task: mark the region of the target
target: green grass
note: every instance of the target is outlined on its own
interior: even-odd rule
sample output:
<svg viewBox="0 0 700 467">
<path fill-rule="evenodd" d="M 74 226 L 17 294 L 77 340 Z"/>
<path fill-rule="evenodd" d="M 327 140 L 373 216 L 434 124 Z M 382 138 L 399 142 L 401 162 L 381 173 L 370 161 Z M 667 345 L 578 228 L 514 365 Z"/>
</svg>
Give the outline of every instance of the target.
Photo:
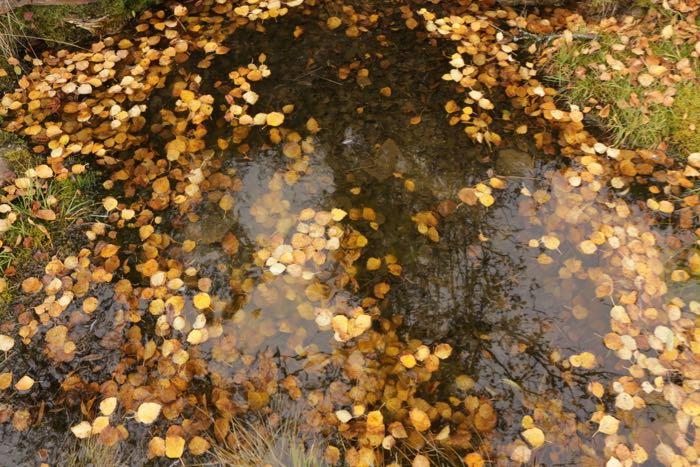
<svg viewBox="0 0 700 467">
<path fill-rule="evenodd" d="M 96 205 L 93 194 L 97 185 L 95 174 L 91 172 L 80 174 L 71 174 L 63 179 L 33 180 L 32 185 L 17 197 L 4 199 L 4 203 L 9 205 L 16 219 L 7 231 L 0 233 L 1 244 L 0 249 L 0 277 L 14 274 L 14 267 L 19 264 L 28 264 L 34 249 L 52 248 L 65 239 L 72 225 L 81 218 L 89 217 Z M 22 176 L 26 170 L 40 164 L 40 159 L 22 146 L 17 145 L 17 141 L 14 137 L 0 134 L 0 156 L 4 158 L 16 175 Z M 52 209 L 56 214 L 56 219 L 52 221 L 45 221 L 34 216 L 37 209 Z"/>
<path fill-rule="evenodd" d="M 38 242 L 37 246 L 43 246 L 45 240 L 52 241 L 53 236 L 58 235 L 77 220 L 90 212 L 95 204 L 88 195 L 87 189 L 94 184 L 94 176 L 90 174 L 83 174 L 79 175 L 73 175 L 64 180 L 52 179 L 46 182 L 35 181 L 34 185 L 26 190 L 26 194 L 22 194 L 9 203 L 13 211 L 19 214 L 18 218 L 10 230 L 4 233 L 4 238 L 7 243 L 14 244 L 18 238 L 32 238 Z M 52 209 L 56 214 L 56 220 L 50 221 L 44 221 L 36 218 L 33 213 L 35 208 L 40 209 Z M 49 235 L 41 231 L 38 225 L 44 226 L 48 231 Z"/>
<path fill-rule="evenodd" d="M 546 70 L 547 78 L 559 87 L 563 95 L 571 102 L 581 106 L 590 105 L 611 106 L 607 118 L 597 118 L 597 123 L 614 144 L 634 148 L 655 148 L 664 142 L 670 141 L 672 153 L 682 156 L 699 149 L 700 138 L 696 129 L 700 126 L 700 84 L 688 82 L 679 88 L 672 108 L 650 102 L 644 94 L 651 91 L 665 92 L 665 87 L 659 84 L 644 88 L 620 73 L 612 72 L 612 79 L 604 81 L 599 78 L 598 64 L 606 64 L 606 54 L 624 62 L 632 53 L 625 50 L 617 51 L 612 48 L 617 39 L 610 35 L 604 35 L 599 38 L 600 48 L 590 53 L 591 43 L 587 41 L 576 41 L 570 45 L 563 45 L 550 57 Z M 692 55 L 693 44 L 675 45 L 672 40 L 659 40 L 652 45 L 654 53 L 674 61 L 686 58 L 698 63 Z M 645 104 L 646 108 L 631 104 L 633 97 Z"/>
</svg>

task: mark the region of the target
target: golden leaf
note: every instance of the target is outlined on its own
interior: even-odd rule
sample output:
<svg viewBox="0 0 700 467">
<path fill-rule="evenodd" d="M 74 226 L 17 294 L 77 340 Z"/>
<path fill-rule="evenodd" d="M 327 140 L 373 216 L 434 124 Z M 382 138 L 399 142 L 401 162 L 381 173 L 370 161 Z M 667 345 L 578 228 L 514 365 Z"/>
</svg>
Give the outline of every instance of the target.
<svg viewBox="0 0 700 467">
<path fill-rule="evenodd" d="M 270 112 L 272 113 L 268 113 L 266 117 L 266 121 L 267 125 L 275 127 L 279 126 L 283 123 L 285 118 L 284 114 L 283 114 L 279 112 Z"/>
<path fill-rule="evenodd" d="M 185 443 L 185 439 L 180 436 L 174 435 L 176 436 L 166 436 L 165 443 L 165 455 L 169 458 L 175 459 L 181 457 L 184 451 Z"/>
<path fill-rule="evenodd" d="M 539 447 L 544 444 L 545 440 L 545 436 L 543 431 L 540 428 L 534 427 L 526 430 L 522 432 L 522 435 L 530 445 L 534 448 Z"/>
<path fill-rule="evenodd" d="M 204 310 L 210 307 L 211 303 L 211 297 L 205 292 L 200 292 L 193 297 L 193 304 L 197 309 Z"/>
<path fill-rule="evenodd" d="M 427 414 L 423 411 L 414 407 L 409 413 L 409 418 L 413 426 L 417 431 L 422 432 L 427 430 L 430 428 L 431 424 L 430 420 Z"/>
<path fill-rule="evenodd" d="M 161 411 L 162 405 L 158 403 L 154 402 L 144 402 L 138 407 L 135 419 L 139 422 L 145 424 L 152 424 L 158 417 Z"/>
<path fill-rule="evenodd" d="M 75 437 L 81 439 L 88 438 L 92 433 L 92 427 L 90 423 L 86 421 L 83 421 L 71 427 L 71 431 Z"/>
<path fill-rule="evenodd" d="M 31 389 L 35 382 L 30 376 L 26 375 L 25 375 L 18 381 L 17 382 L 14 387 L 18 391 L 25 391 Z"/>
<path fill-rule="evenodd" d="M 208 451 L 210 447 L 210 443 L 205 439 L 199 436 L 194 436 L 189 442 L 188 449 L 191 454 L 196 456 L 201 455 Z"/>
<path fill-rule="evenodd" d="M 611 435 L 617 433 L 619 426 L 620 421 L 614 417 L 609 415 L 604 415 L 599 422 L 599 426 L 598 431 L 602 432 L 602 433 Z"/>
<path fill-rule="evenodd" d="M 5 352 L 7 352 L 13 348 L 15 344 L 15 342 L 13 338 L 9 336 L 2 334 L 0 334 L 0 351 Z"/>
</svg>

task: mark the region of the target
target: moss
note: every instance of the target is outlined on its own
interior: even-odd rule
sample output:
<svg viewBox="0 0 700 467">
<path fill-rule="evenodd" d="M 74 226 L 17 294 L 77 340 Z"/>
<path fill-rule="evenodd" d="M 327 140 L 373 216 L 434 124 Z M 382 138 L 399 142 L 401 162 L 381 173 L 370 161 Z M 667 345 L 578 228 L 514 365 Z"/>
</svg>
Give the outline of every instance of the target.
<svg viewBox="0 0 700 467">
<path fill-rule="evenodd" d="M 700 151 L 700 85 L 694 84 L 689 84 L 680 88 L 675 98 L 671 114 L 671 141 L 678 149 L 680 153 L 684 156 L 691 153 Z"/>
<path fill-rule="evenodd" d="M 23 7 L 16 12 L 16 16 L 23 20 L 26 35 L 40 38 L 45 40 L 71 44 L 79 42 L 96 33 L 111 33 L 115 32 L 140 11 L 155 3 L 153 0 L 99 0 L 94 3 L 83 5 L 30 6 Z"/>
<path fill-rule="evenodd" d="M 0 321 L 3 321 L 8 315 L 9 309 L 10 311 L 10 306 L 14 299 L 15 295 L 13 291 L 7 288 L 2 292 L 0 292 Z"/>
<path fill-rule="evenodd" d="M 7 147 L 11 145 L 16 146 L 24 144 L 23 140 L 19 137 L 12 133 L 0 130 L 0 150 L 5 147 Z"/>
<path fill-rule="evenodd" d="M 15 78 L 16 74 L 13 67 L 8 63 L 6 55 L 12 52 L 3 52 L 0 58 L 0 94 L 10 91 L 15 87 Z M 0 145 L 2 144 L 0 139 Z M 2 26 L 0 24 L 0 29 Z"/>
<path fill-rule="evenodd" d="M 0 157 L 9 167 L 15 173 L 23 171 L 38 164 L 40 159 L 27 148 L 25 143 L 22 139 L 11 133 L 0 131 Z"/>
</svg>

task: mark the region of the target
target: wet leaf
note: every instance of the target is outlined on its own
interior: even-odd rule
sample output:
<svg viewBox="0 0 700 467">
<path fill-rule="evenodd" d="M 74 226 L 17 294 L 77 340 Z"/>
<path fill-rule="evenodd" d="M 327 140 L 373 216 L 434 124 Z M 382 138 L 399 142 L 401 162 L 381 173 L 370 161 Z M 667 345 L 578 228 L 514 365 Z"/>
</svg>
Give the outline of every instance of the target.
<svg viewBox="0 0 700 467">
<path fill-rule="evenodd" d="M 34 277 L 29 277 L 22 282 L 22 290 L 24 293 L 31 294 L 38 292 L 42 289 L 43 285 L 39 279 Z"/>
<path fill-rule="evenodd" d="M 522 432 L 522 435 L 529 444 L 534 448 L 539 447 L 544 444 L 545 440 L 545 436 L 543 431 L 540 428 L 534 427 L 526 430 Z"/>
<path fill-rule="evenodd" d="M 207 292 L 201 292 L 196 294 L 193 298 L 193 303 L 196 308 L 200 310 L 204 310 L 209 308 L 211 304 L 211 298 Z"/>
<path fill-rule="evenodd" d="M 283 113 L 277 112 L 270 112 L 272 113 L 268 113 L 266 117 L 266 121 L 267 125 L 275 127 L 279 126 L 283 123 L 285 118 Z"/>
<path fill-rule="evenodd" d="M 619 425 L 620 421 L 614 417 L 608 415 L 604 415 L 600 420 L 598 430 L 599 431 L 605 434 L 612 435 L 618 432 Z"/>
<path fill-rule="evenodd" d="M 0 373 L 0 390 L 5 390 L 9 388 L 12 384 L 13 376 L 12 372 L 2 372 L 4 373 Z"/>
<path fill-rule="evenodd" d="M 346 423 L 350 421 L 353 418 L 351 413 L 349 411 L 345 410 L 339 410 L 335 412 L 335 414 L 336 418 L 342 423 Z"/>
<path fill-rule="evenodd" d="M 327 24 L 328 28 L 332 30 L 336 29 L 342 25 L 342 21 L 339 17 L 332 16 L 327 19 Z"/>
<path fill-rule="evenodd" d="M 442 360 L 449 358 L 452 352 L 452 347 L 448 344 L 445 343 L 437 345 L 434 351 L 435 356 Z"/>
<path fill-rule="evenodd" d="M 116 408 L 117 404 L 117 397 L 109 397 L 100 402 L 99 408 L 101 413 L 106 416 L 110 416 Z"/>
</svg>

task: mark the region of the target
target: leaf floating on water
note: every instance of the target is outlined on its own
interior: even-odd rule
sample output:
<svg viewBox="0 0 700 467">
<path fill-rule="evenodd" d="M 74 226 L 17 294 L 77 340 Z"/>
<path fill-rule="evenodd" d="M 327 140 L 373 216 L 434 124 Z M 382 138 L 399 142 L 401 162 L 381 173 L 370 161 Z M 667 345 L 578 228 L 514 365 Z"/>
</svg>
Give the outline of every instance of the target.
<svg viewBox="0 0 700 467">
<path fill-rule="evenodd" d="M 275 127 L 279 126 L 283 123 L 285 118 L 284 114 L 283 114 L 279 112 L 270 112 L 272 113 L 268 113 L 266 117 L 266 121 L 267 125 Z"/>
<path fill-rule="evenodd" d="M 452 348 L 453 347 L 448 344 L 445 343 L 437 345 L 434 351 L 435 356 L 442 360 L 449 358 L 452 353 Z"/>
<path fill-rule="evenodd" d="M 585 369 L 593 369 L 596 365 L 596 360 L 595 355 L 589 352 L 582 352 L 581 354 L 573 355 L 569 358 L 571 365 L 575 367 L 581 367 Z"/>
<path fill-rule="evenodd" d="M 381 259 L 372 257 L 371 257 L 367 259 L 367 264 L 366 266 L 368 271 L 372 271 L 377 270 L 381 267 Z"/>
<path fill-rule="evenodd" d="M 534 427 L 526 430 L 522 432 L 523 436 L 530 445 L 534 448 L 540 447 L 544 444 L 545 440 L 545 436 L 543 431 L 540 428 Z"/>
<path fill-rule="evenodd" d="M 209 294 L 205 292 L 201 292 L 196 294 L 193 298 L 193 303 L 196 308 L 200 310 L 204 310 L 209 308 L 211 304 L 211 298 Z"/>
<path fill-rule="evenodd" d="M 546 235 L 541 237 L 542 242 L 546 249 L 553 250 L 559 249 L 558 248 L 560 244 L 560 240 L 555 236 L 550 235 Z"/>
<path fill-rule="evenodd" d="M 222 210 L 226 212 L 230 211 L 233 207 L 235 203 L 234 198 L 228 194 L 226 194 L 220 199 L 219 204 L 219 206 Z"/>
<path fill-rule="evenodd" d="M 630 411 L 635 408 L 635 403 L 634 399 L 629 393 L 621 392 L 616 396 L 615 401 L 615 407 L 621 410 Z"/>
<path fill-rule="evenodd" d="M 333 208 L 331 211 L 331 217 L 333 221 L 338 222 L 342 221 L 347 215 L 347 212 L 341 209 L 337 208 Z"/>
<path fill-rule="evenodd" d="M 523 444 L 518 444 L 513 450 L 511 454 L 511 459 L 515 462 L 519 464 L 527 464 L 530 460 L 532 452 L 528 447 Z"/>
<path fill-rule="evenodd" d="M 597 248 L 596 244 L 590 240 L 585 240 L 579 244 L 579 247 L 582 252 L 587 255 L 590 255 L 596 252 Z"/>
<path fill-rule="evenodd" d="M 285 265 L 281 263 L 274 263 L 274 264 L 270 266 L 269 271 L 274 275 L 279 275 L 281 274 L 287 269 Z"/>
<path fill-rule="evenodd" d="M 599 431 L 605 434 L 612 435 L 618 432 L 619 425 L 620 421 L 614 417 L 609 415 L 604 415 L 600 420 L 598 430 Z"/>
</svg>

